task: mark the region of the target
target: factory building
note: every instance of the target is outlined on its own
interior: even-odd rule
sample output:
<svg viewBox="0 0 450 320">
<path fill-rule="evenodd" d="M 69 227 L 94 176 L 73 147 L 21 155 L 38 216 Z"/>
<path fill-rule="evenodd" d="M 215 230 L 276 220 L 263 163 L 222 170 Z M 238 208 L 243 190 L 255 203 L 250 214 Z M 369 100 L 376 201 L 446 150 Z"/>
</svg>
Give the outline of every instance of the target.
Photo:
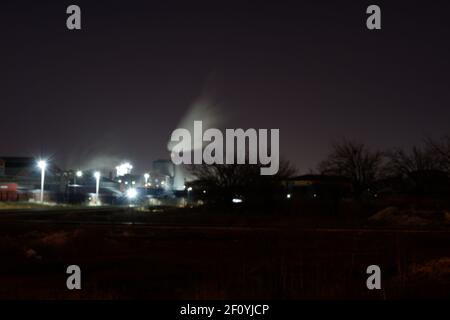
<svg viewBox="0 0 450 320">
<path fill-rule="evenodd" d="M 30 157 L 0 157 L 0 201 L 19 201 L 32 199 L 36 198 L 39 190 L 41 181 L 40 172 L 36 165 L 37 159 Z M 64 189 L 63 174 L 61 170 L 53 165 L 47 169 L 46 176 L 46 189 L 47 193 L 57 193 Z"/>
</svg>

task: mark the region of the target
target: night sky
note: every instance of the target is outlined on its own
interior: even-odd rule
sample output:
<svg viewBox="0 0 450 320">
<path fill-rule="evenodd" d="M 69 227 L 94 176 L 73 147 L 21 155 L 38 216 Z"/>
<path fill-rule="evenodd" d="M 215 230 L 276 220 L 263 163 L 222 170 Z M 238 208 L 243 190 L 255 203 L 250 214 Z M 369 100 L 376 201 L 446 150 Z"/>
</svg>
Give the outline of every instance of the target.
<svg viewBox="0 0 450 320">
<path fill-rule="evenodd" d="M 407 147 L 429 136 L 437 137 L 450 132 L 450 6 L 444 1 L 342 1 L 181 1 L 2 1 L 0 5 L 0 155 L 48 155 L 63 168 L 88 168 L 102 162 L 112 165 L 121 160 L 130 160 L 139 171 L 151 168 L 151 160 L 170 157 L 166 147 L 172 131 L 196 110 L 206 110 L 213 123 L 221 128 L 280 128 L 280 155 L 290 160 L 303 172 L 315 167 L 326 154 L 332 141 L 343 137 L 358 139 L 376 148 Z M 82 31 L 69 31 L 66 27 L 66 7 L 71 4 L 80 5 L 82 12 Z M 382 30 L 370 31 L 366 28 L 366 7 L 371 4 L 379 4 L 382 11 Z"/>
</svg>

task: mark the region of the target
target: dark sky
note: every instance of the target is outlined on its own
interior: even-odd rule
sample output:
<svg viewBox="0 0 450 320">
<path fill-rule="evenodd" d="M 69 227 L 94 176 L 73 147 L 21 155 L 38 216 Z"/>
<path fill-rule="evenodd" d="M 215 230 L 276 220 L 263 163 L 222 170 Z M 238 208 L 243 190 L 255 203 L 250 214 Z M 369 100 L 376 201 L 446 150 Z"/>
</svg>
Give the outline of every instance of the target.
<svg viewBox="0 0 450 320">
<path fill-rule="evenodd" d="M 140 171 L 150 168 L 152 160 L 169 157 L 166 146 L 171 133 L 189 113 L 194 103 L 205 98 L 216 106 L 212 116 L 225 128 L 279 128 L 281 154 L 303 171 L 313 168 L 326 154 L 332 141 L 344 137 L 361 140 L 376 148 L 406 147 L 419 142 L 426 136 L 438 136 L 450 133 L 450 6 L 444 1 L 377 1 L 227 1 L 147 1 L 2 1 L 0 5 L 0 155 L 49 155 L 63 167 L 83 168 L 99 161 L 113 164 L 122 159 L 129 159 Z M 382 31 L 368 31 L 365 26 L 367 5 L 379 4 L 382 10 Z M 76 4 L 82 8 L 82 31 L 69 31 L 66 27 L 66 6 Z"/>
</svg>

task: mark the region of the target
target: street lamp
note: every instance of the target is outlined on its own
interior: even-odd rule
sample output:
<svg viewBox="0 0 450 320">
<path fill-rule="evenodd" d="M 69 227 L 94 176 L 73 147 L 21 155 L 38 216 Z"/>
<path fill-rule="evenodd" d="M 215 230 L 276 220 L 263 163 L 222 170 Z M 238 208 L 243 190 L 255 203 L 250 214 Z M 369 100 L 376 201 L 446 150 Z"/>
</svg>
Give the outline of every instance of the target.
<svg viewBox="0 0 450 320">
<path fill-rule="evenodd" d="M 191 199 L 190 194 L 193 189 L 192 187 L 188 187 L 187 190 L 187 201 L 189 205 L 190 201 L 190 197 Z"/>
<path fill-rule="evenodd" d="M 145 173 L 144 176 L 145 181 L 145 185 L 143 186 L 147 187 L 149 178 L 150 178 L 150 175 L 147 173 Z"/>
<path fill-rule="evenodd" d="M 74 185 L 78 184 L 77 183 L 77 177 L 80 178 L 83 176 L 83 172 L 79 170 L 80 171 L 77 171 L 74 177 Z"/>
<path fill-rule="evenodd" d="M 42 160 L 38 161 L 37 165 L 41 170 L 41 187 L 40 202 L 43 203 L 44 195 L 44 187 L 45 175 L 45 171 L 47 166 L 47 162 L 45 160 Z"/>
<path fill-rule="evenodd" d="M 95 179 L 96 177 L 96 204 L 98 204 L 99 196 L 99 191 L 100 179 L 101 175 L 99 171 L 96 171 L 94 174 Z"/>
</svg>

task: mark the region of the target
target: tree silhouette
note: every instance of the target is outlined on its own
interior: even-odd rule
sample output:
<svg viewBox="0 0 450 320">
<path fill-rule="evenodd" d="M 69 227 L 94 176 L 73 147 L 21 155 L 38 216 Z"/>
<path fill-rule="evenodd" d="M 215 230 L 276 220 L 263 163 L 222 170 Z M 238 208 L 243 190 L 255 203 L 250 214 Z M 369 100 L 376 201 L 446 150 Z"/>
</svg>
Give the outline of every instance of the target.
<svg viewBox="0 0 450 320">
<path fill-rule="evenodd" d="M 381 170 L 383 157 L 381 152 L 377 151 L 371 151 L 365 144 L 353 141 L 344 140 L 341 142 L 333 143 L 331 152 L 326 159 L 319 164 L 319 170 L 322 174 L 337 175 L 351 179 L 354 193 L 357 197 L 361 196 L 363 192 L 372 186 L 379 175 Z"/>
<path fill-rule="evenodd" d="M 446 171 L 444 172 L 450 173 L 450 136 L 448 135 L 447 135 L 436 141 L 437 140 L 430 139 L 432 138 L 427 139 L 427 143 L 430 149 L 435 153 L 436 159 L 437 160 L 441 170 Z"/>
<path fill-rule="evenodd" d="M 225 204 L 230 204 L 232 199 L 237 196 L 243 196 L 247 204 L 270 202 L 277 196 L 281 194 L 279 190 L 283 187 L 282 182 L 293 175 L 296 171 L 294 167 L 287 161 L 280 161 L 279 170 L 277 174 L 272 176 L 265 176 L 260 174 L 261 165 L 239 164 L 215 164 L 209 165 L 205 164 L 197 165 L 193 165 L 188 168 L 190 172 L 202 186 L 209 189 L 208 194 L 208 199 L 216 203 Z"/>
<path fill-rule="evenodd" d="M 438 160 L 432 149 L 428 146 L 421 148 L 414 145 L 409 152 L 407 152 L 399 148 L 386 152 L 387 162 L 385 169 L 385 174 L 392 176 L 405 177 L 409 177 L 414 172 L 439 170 L 440 166 L 437 160 Z"/>
</svg>

